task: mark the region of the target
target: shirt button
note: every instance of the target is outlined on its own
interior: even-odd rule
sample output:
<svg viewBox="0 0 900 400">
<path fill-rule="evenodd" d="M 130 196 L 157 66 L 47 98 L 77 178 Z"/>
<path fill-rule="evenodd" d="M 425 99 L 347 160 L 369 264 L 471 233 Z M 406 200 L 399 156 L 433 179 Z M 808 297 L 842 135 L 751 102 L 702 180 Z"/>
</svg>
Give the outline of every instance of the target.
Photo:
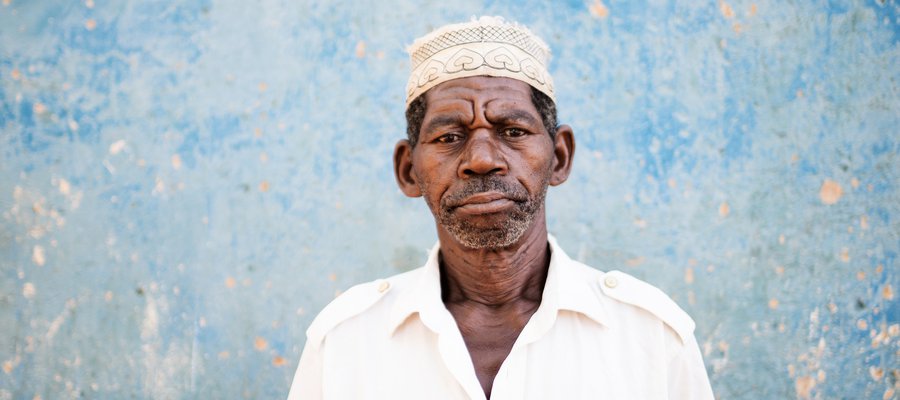
<svg viewBox="0 0 900 400">
<path fill-rule="evenodd" d="M 611 289 L 617 287 L 618 283 L 618 280 L 613 276 L 606 276 L 603 283 L 607 287 Z"/>
<path fill-rule="evenodd" d="M 390 283 L 387 281 L 382 281 L 379 285 L 377 289 L 379 293 L 383 293 L 389 289 L 390 287 Z"/>
</svg>

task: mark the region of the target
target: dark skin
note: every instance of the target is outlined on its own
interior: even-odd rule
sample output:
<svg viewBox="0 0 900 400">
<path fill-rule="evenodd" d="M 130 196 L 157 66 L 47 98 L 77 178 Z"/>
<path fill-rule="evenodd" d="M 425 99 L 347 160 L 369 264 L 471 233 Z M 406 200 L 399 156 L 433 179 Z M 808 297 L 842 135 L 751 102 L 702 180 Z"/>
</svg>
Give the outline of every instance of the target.
<svg viewBox="0 0 900 400">
<path fill-rule="evenodd" d="M 394 156 L 395 175 L 401 190 L 409 197 L 425 197 L 436 219 L 441 250 L 442 299 L 457 323 L 475 368 L 476 375 L 488 399 L 494 379 L 522 330 L 539 306 L 550 260 L 544 205 L 536 212 L 534 220 L 517 241 L 507 247 L 475 249 L 461 243 L 443 227 L 437 217 L 442 198 L 459 190 L 470 179 L 492 175 L 523 188 L 532 196 L 538 195 L 548 184 L 554 186 L 565 182 L 570 173 L 574 151 L 574 139 L 571 127 L 561 124 L 553 139 L 542 125 L 540 115 L 531 100 L 531 89 L 526 83 L 509 78 L 471 77 L 445 82 L 427 91 L 427 107 L 418 142 L 414 148 L 405 138 L 396 145 Z M 472 195 L 451 211 L 476 227 L 501 226 L 515 202 L 496 192 Z"/>
</svg>

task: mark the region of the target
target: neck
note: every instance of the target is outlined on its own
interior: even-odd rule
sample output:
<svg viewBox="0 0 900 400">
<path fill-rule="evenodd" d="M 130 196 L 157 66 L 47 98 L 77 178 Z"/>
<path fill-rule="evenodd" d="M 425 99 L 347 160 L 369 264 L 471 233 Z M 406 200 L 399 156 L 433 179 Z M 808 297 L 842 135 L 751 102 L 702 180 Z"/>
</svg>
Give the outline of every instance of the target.
<svg viewBox="0 0 900 400">
<path fill-rule="evenodd" d="M 476 302 L 487 306 L 498 307 L 518 301 L 540 302 L 550 260 L 545 220 L 541 214 L 517 243 L 505 248 L 497 249 L 472 249 L 461 245 L 448 233 L 440 228 L 438 233 L 441 244 L 440 262 L 443 298 L 446 303 Z"/>
</svg>

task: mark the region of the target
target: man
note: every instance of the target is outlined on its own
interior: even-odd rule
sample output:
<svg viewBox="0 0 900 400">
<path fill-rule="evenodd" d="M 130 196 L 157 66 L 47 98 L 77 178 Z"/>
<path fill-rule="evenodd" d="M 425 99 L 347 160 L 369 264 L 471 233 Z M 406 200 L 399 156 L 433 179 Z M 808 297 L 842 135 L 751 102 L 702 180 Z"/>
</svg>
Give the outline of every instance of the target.
<svg viewBox="0 0 900 400">
<path fill-rule="evenodd" d="M 397 143 L 394 155 L 395 176 L 402 191 L 409 197 L 423 197 L 435 218 L 439 241 L 423 267 L 397 276 L 353 287 L 329 304 L 311 324 L 289 399 L 582 399 L 713 399 L 693 330 L 694 322 L 658 289 L 620 272 L 602 273 L 569 258 L 547 232 L 544 201 L 547 188 L 565 182 L 571 169 L 575 144 L 571 127 L 557 124 L 552 81 L 546 69 L 550 49 L 526 28 L 495 18 L 484 18 L 442 28 L 416 41 L 410 49 L 413 66 L 407 93 L 408 138 Z"/>
</svg>

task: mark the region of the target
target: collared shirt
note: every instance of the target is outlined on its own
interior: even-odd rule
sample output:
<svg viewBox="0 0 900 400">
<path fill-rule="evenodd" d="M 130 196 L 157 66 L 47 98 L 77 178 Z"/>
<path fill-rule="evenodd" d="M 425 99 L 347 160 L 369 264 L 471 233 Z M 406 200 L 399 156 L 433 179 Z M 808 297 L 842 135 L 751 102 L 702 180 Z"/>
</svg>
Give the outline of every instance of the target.
<svg viewBox="0 0 900 400">
<path fill-rule="evenodd" d="M 493 381 L 491 399 L 714 399 L 694 333 L 694 322 L 661 291 L 622 272 L 601 272 L 569 258 L 549 236 L 551 259 L 541 304 L 525 326 Z M 442 302 L 438 256 L 439 245 L 434 246 L 424 267 L 389 278 L 355 286 L 334 300 L 318 315 L 307 332 L 307 340 L 289 395 L 289 400 L 308 399 L 485 399 L 469 354 L 455 320 Z"/>
</svg>

